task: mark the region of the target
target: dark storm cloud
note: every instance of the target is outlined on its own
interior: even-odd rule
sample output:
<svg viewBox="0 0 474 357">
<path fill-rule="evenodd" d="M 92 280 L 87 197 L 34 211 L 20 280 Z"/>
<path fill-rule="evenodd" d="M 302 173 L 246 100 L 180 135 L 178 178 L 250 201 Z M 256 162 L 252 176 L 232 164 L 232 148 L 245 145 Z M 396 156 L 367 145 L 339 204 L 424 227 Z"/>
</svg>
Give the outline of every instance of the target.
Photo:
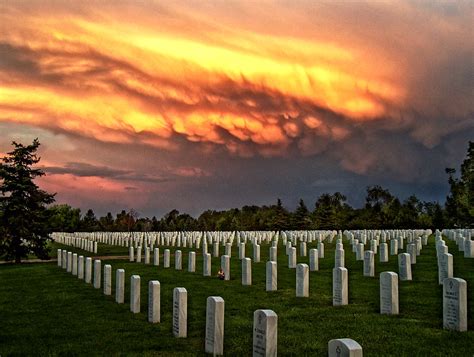
<svg viewBox="0 0 474 357">
<path fill-rule="evenodd" d="M 161 177 L 154 177 L 150 175 L 138 174 L 130 170 L 124 170 L 116 169 L 105 166 L 98 166 L 86 163 L 76 162 L 69 162 L 61 167 L 45 167 L 43 168 L 46 173 L 53 174 L 69 174 L 80 177 L 97 177 L 108 178 L 118 180 L 134 181 L 156 183 L 169 181 L 169 178 Z"/>
</svg>

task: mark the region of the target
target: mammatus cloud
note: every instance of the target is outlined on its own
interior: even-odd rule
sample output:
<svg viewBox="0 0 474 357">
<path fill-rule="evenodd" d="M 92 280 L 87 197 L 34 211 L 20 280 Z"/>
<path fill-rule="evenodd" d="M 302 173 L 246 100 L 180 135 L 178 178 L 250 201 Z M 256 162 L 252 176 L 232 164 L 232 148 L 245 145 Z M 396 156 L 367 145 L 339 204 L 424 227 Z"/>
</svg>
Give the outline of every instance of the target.
<svg viewBox="0 0 474 357">
<path fill-rule="evenodd" d="M 360 176 L 395 177 L 403 182 L 428 181 L 432 171 L 417 169 L 447 152 L 446 143 L 474 130 L 472 99 L 473 44 L 470 32 L 470 3 L 463 1 L 450 4 L 361 2 L 329 4 L 302 1 L 292 5 L 279 2 L 229 2 L 216 4 L 188 1 L 157 5 L 153 3 L 88 4 L 57 2 L 49 8 L 38 3 L 3 3 L 0 7 L 0 123 L 54 134 L 61 150 L 46 149 L 45 166 L 51 177 L 50 187 L 72 192 L 80 187 L 107 187 L 115 192 L 142 197 L 142 204 L 163 188 L 177 193 L 171 182 L 201 183 L 192 189 L 207 191 L 216 175 L 238 176 L 274 159 L 292 164 L 298 158 L 308 163 L 317 162 Z M 65 185 L 70 178 L 76 179 L 76 187 Z M 449 157 L 437 162 L 442 165 Z M 315 175 L 307 170 L 303 175 Z"/>
</svg>

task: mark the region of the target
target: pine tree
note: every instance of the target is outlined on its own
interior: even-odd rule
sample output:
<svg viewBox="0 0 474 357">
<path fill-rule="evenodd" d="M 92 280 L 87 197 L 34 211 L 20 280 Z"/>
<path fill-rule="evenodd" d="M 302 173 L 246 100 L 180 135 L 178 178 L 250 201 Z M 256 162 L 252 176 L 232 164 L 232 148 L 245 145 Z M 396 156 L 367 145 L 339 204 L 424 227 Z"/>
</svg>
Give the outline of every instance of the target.
<svg viewBox="0 0 474 357">
<path fill-rule="evenodd" d="M 15 149 L 2 158 L 3 163 L 0 163 L 0 255 L 9 260 L 14 260 L 18 263 L 29 254 L 33 254 L 42 259 L 48 259 L 48 249 L 46 245 L 49 238 L 50 229 L 49 229 L 46 205 L 54 202 L 54 194 L 50 194 L 42 190 L 32 181 L 36 178 L 43 176 L 44 172 L 31 166 L 37 164 L 41 159 L 35 154 L 40 144 L 36 138 L 31 145 L 25 146 L 19 143 L 11 142 Z"/>
<path fill-rule="evenodd" d="M 268 229 L 276 230 L 280 230 L 279 231 L 288 229 L 290 225 L 290 216 L 288 211 L 283 207 L 281 199 L 278 198 L 277 203 L 277 204 L 272 206 L 273 211 L 274 211 L 272 219 L 270 221 L 271 223 Z"/>
<path fill-rule="evenodd" d="M 312 225 L 312 222 L 310 217 L 310 213 L 308 209 L 303 200 L 304 199 L 300 199 L 299 204 L 294 213 L 292 219 L 292 223 L 293 229 L 301 230 L 310 229 Z"/>
</svg>

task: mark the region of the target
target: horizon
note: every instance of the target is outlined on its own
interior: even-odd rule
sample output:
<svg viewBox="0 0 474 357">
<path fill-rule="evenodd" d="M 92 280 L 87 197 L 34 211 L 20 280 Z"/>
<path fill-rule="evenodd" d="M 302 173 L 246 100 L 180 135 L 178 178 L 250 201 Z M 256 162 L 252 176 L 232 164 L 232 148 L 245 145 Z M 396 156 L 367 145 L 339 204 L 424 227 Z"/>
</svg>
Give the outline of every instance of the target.
<svg viewBox="0 0 474 357">
<path fill-rule="evenodd" d="M 28 144 L 37 136 L 40 142 L 41 167 L 47 174 L 37 182 L 47 192 L 57 192 L 56 203 L 93 211 L 97 216 L 133 209 L 143 217 L 161 217 L 173 209 L 196 217 L 206 209 L 223 210 L 250 205 L 273 205 L 279 197 L 286 208 L 293 210 L 302 198 L 311 211 L 317 198 L 324 193 L 341 192 L 353 208 L 363 205 L 367 186 L 380 185 L 402 201 L 413 194 L 423 201 L 445 202 L 449 189 L 445 167 L 458 168 L 465 157 L 469 139 L 474 138 L 473 71 L 472 7 L 469 1 L 450 3 L 401 2 L 394 4 L 371 1 L 352 3 L 273 2 L 252 3 L 240 1 L 221 2 L 178 1 L 168 4 L 123 2 L 84 4 L 61 1 L 42 3 L 26 1 L 0 5 L 0 102 L 0 157 L 11 150 L 11 140 Z"/>
</svg>

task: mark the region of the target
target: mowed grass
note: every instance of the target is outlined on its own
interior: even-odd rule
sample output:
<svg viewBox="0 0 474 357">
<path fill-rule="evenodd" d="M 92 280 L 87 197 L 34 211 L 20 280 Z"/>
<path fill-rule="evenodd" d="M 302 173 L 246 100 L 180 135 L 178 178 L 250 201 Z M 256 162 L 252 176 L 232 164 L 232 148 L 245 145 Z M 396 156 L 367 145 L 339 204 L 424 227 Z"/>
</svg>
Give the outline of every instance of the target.
<svg viewBox="0 0 474 357">
<path fill-rule="evenodd" d="M 261 245 L 261 263 L 252 263 L 253 286 L 241 286 L 241 264 L 236 246 L 232 250 L 231 269 L 231 281 L 221 281 L 216 278 L 202 277 L 202 254 L 197 252 L 196 273 L 187 272 L 188 249 L 183 247 L 183 271 L 175 271 L 173 254 L 170 269 L 162 268 L 164 247 L 160 248 L 160 267 L 121 260 L 103 260 L 101 265 L 112 264 L 114 295 L 116 269 L 123 268 L 126 272 L 125 304 L 114 303 L 114 296 L 105 296 L 101 289 L 94 288 L 51 263 L 0 266 L 0 355 L 130 355 L 189 356 L 204 355 L 205 321 L 206 300 L 208 296 L 221 296 L 225 301 L 225 327 L 224 350 L 227 356 L 249 356 L 252 352 L 252 335 L 253 311 L 264 308 L 274 310 L 278 316 L 278 353 L 282 356 L 327 356 L 327 342 L 334 338 L 352 338 L 362 345 L 365 356 L 472 356 L 474 352 L 473 290 L 474 284 L 474 259 L 464 259 L 454 243 L 446 240 L 450 251 L 454 256 L 454 276 L 466 279 L 468 286 L 468 332 L 450 332 L 442 329 L 442 289 L 438 284 L 437 266 L 434 239 L 430 237 L 428 246 L 424 247 L 413 268 L 413 282 L 399 282 L 400 316 L 383 316 L 379 314 L 379 274 L 383 271 L 398 271 L 397 256 L 389 256 L 389 263 L 379 263 L 376 255 L 376 278 L 363 277 L 363 262 L 357 261 L 348 243 L 344 241 L 346 266 L 349 271 L 349 306 L 332 307 L 332 273 L 335 243 L 325 245 L 325 258 L 319 261 L 320 271 L 310 273 L 310 298 L 295 298 L 295 269 L 288 269 L 284 246 L 278 247 L 278 292 L 265 292 L 265 264 L 269 255 L 269 245 Z M 172 336 L 172 292 L 174 287 L 185 287 L 188 292 L 188 337 L 183 340 Z M 149 280 L 159 280 L 161 284 L 161 324 L 147 323 L 148 284 Z M 141 313 L 133 314 L 129 311 L 130 277 L 133 273 L 141 276 Z M 98 255 L 105 255 L 104 248 L 112 255 L 128 255 L 128 248 L 99 245 Z M 212 258 L 212 271 L 214 277 L 220 264 L 220 258 Z M 247 243 L 246 255 L 252 258 L 252 247 Z M 309 263 L 307 258 L 298 255 L 298 263 Z M 75 249 L 79 253 L 90 256 L 87 252 Z"/>
</svg>

